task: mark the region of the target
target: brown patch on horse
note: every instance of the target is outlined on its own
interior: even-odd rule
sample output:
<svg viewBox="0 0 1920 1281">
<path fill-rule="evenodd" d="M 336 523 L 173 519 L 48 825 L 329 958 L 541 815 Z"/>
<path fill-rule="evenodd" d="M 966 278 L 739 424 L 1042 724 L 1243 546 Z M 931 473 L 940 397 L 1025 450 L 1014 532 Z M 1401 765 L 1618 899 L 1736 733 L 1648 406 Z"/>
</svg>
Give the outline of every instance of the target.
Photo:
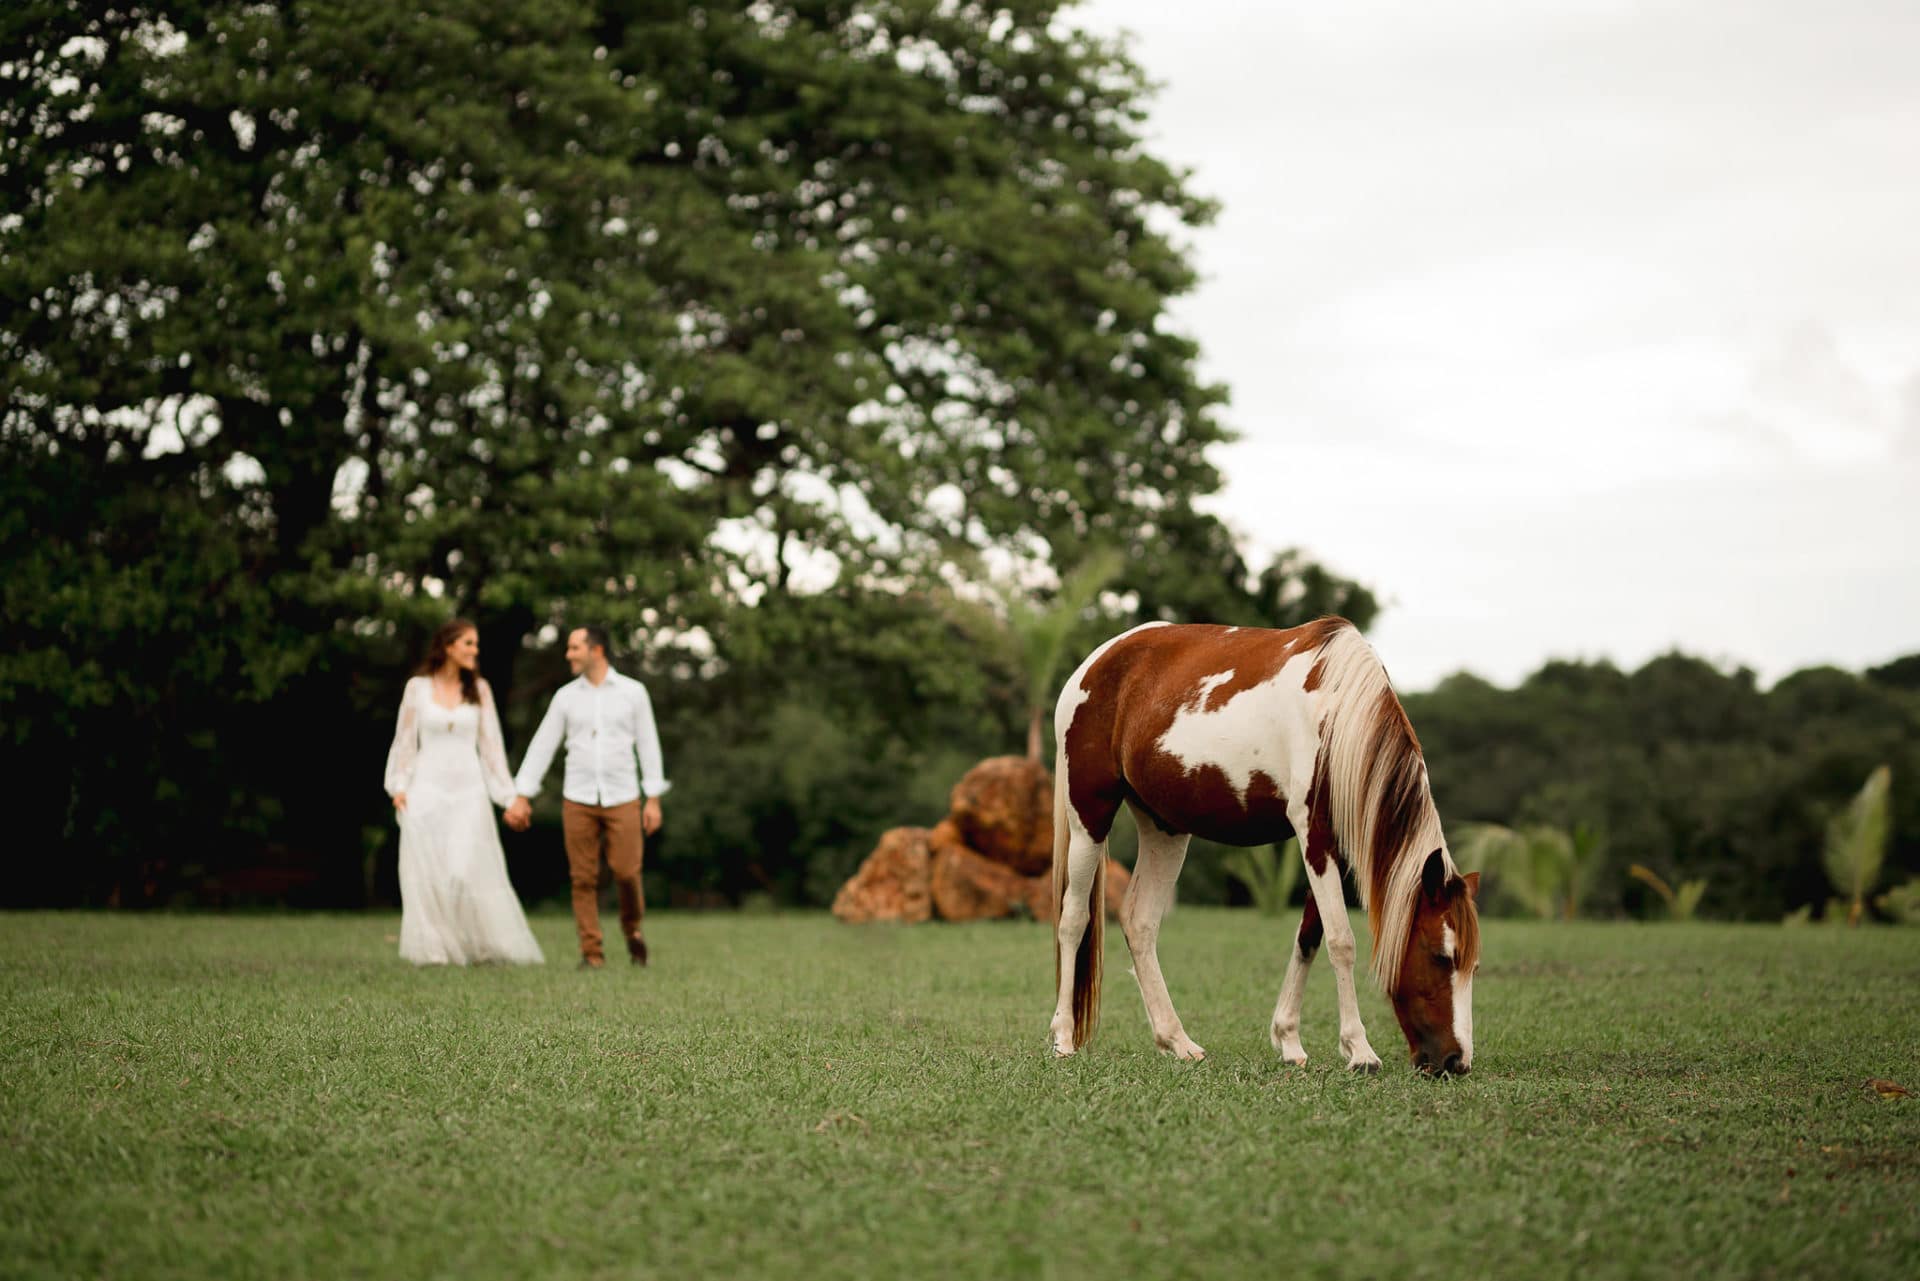
<svg viewBox="0 0 1920 1281">
<path fill-rule="evenodd" d="M 1151 817 L 1158 828 L 1166 832 L 1204 832 L 1207 838 L 1231 845 L 1260 845 L 1275 839 L 1274 832 L 1291 832 L 1287 800 L 1270 775 L 1254 773 L 1244 795 L 1236 791 L 1224 771 L 1210 764 L 1188 773 L 1175 757 L 1156 751 L 1146 754 L 1137 768 L 1127 769 L 1126 799 Z M 1142 793 L 1158 798 L 1155 806 L 1146 805 Z"/>
<path fill-rule="evenodd" d="M 1317 903 L 1310 891 L 1306 900 L 1296 939 L 1296 952 L 1303 961 L 1311 960 L 1316 954 L 1323 938 L 1323 927 Z"/>
<path fill-rule="evenodd" d="M 1303 853 L 1310 871 L 1315 875 L 1324 874 L 1330 858 L 1338 858 L 1338 845 L 1333 826 L 1329 778 L 1325 751 L 1323 746 L 1316 754 L 1312 786 L 1307 802 L 1309 813 L 1309 831 L 1302 836 Z"/>
</svg>

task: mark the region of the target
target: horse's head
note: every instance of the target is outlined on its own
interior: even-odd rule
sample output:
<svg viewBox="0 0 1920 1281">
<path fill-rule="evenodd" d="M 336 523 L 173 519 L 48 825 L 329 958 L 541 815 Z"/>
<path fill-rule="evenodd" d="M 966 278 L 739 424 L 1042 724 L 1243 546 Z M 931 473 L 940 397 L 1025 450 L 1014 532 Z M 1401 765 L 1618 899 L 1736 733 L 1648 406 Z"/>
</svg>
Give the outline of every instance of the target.
<svg viewBox="0 0 1920 1281">
<path fill-rule="evenodd" d="M 1411 927 L 1391 1001 L 1408 1042 L 1414 1067 L 1422 1073 L 1466 1075 L 1472 1061 L 1472 980 L 1479 961 L 1479 930 L 1476 903 L 1479 873 L 1459 875 L 1451 871 L 1442 850 L 1433 851 L 1425 863 Z"/>
</svg>

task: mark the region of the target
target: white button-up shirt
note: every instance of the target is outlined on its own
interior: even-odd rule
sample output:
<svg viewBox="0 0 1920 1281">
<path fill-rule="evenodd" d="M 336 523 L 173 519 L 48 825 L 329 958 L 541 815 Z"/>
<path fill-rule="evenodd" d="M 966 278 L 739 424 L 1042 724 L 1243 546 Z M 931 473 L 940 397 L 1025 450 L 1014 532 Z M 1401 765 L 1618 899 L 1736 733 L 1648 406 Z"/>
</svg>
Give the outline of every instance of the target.
<svg viewBox="0 0 1920 1281">
<path fill-rule="evenodd" d="M 598 686 L 582 676 L 559 688 L 532 740 L 514 783 L 520 796 L 535 796 L 562 740 L 567 748 L 562 795 L 571 802 L 600 806 L 623 805 L 644 795 L 656 797 L 670 790 L 650 700 L 644 685 L 609 668 Z"/>
</svg>

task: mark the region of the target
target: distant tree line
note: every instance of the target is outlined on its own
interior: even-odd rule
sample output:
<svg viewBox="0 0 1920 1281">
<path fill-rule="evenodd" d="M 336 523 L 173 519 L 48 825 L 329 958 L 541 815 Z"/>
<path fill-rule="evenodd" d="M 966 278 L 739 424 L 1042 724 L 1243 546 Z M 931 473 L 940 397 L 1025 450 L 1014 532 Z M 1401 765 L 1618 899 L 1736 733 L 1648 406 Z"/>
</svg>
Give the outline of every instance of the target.
<svg viewBox="0 0 1920 1281">
<path fill-rule="evenodd" d="M 1628 873 L 1636 863 L 1672 887 L 1704 880 L 1700 916 L 1776 919 L 1811 904 L 1823 907 L 1835 892 L 1821 862 L 1827 827 L 1880 765 L 1890 766 L 1890 841 L 1881 879 L 1883 888 L 1920 874 L 1920 654 L 1857 674 L 1826 667 L 1801 670 L 1763 691 L 1747 669 L 1729 671 L 1675 652 L 1626 673 L 1607 663 L 1551 662 L 1511 690 L 1462 674 L 1403 700 L 1425 747 L 1437 802 L 1451 833 L 1466 824 L 1544 825 L 1594 843 L 1592 864 L 1580 870 L 1578 911 L 1594 915 L 1662 915 L 1651 881 Z"/>
</svg>

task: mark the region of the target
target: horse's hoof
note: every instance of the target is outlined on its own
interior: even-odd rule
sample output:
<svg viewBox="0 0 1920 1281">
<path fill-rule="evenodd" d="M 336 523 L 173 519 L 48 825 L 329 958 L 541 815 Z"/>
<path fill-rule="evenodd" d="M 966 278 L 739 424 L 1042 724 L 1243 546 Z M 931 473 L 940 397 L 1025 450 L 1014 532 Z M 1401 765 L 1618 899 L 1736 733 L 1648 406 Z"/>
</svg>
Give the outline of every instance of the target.
<svg viewBox="0 0 1920 1281">
<path fill-rule="evenodd" d="M 1173 1038 L 1155 1037 L 1156 1047 L 1162 1052 L 1170 1055 L 1177 1060 L 1195 1062 L 1203 1060 L 1206 1056 L 1205 1050 L 1183 1034 Z"/>
<path fill-rule="evenodd" d="M 1357 1060 L 1349 1065 L 1349 1070 L 1357 1074 L 1368 1075 L 1377 1075 L 1381 1070 L 1381 1063 L 1377 1058 L 1372 1060 Z"/>
</svg>

